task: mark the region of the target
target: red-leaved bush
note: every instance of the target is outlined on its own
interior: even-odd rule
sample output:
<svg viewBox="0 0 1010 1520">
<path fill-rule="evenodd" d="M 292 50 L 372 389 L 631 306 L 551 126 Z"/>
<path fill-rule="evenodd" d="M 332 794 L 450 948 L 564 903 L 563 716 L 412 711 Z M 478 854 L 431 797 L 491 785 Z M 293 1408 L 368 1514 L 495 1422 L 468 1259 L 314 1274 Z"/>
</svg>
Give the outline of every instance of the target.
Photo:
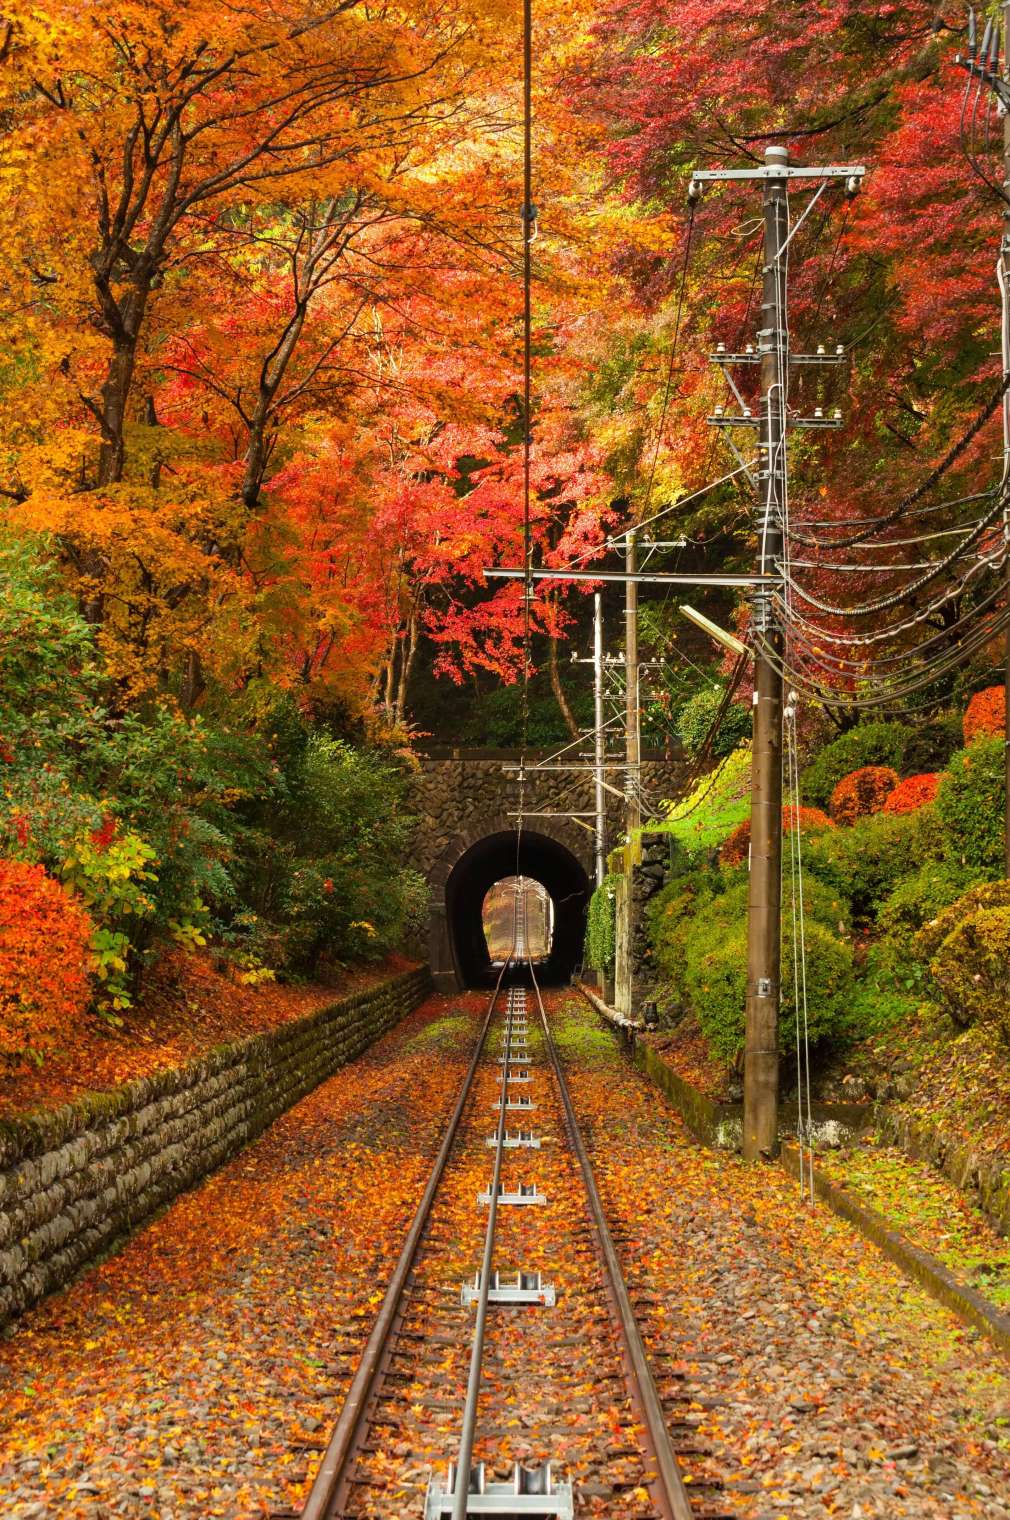
<svg viewBox="0 0 1010 1520">
<path fill-rule="evenodd" d="M 831 817 L 836 823 L 850 824 L 861 818 L 882 810 L 889 795 L 897 786 L 899 779 L 897 772 L 888 766 L 871 765 L 858 768 L 841 779 L 834 788 L 830 802 Z"/>
<path fill-rule="evenodd" d="M 980 735 L 993 736 L 1002 736 L 1005 730 L 1005 717 L 1006 711 L 1005 688 L 1001 685 L 986 688 L 974 695 L 970 700 L 963 716 L 962 725 L 965 743 L 969 744 Z"/>
<path fill-rule="evenodd" d="M 935 800 L 941 780 L 939 773 L 923 773 L 901 780 L 884 802 L 884 811 L 893 814 L 900 814 L 912 812 Z"/>
<path fill-rule="evenodd" d="M 729 867 L 743 863 L 747 858 L 750 841 L 751 824 L 748 818 L 732 831 L 720 847 L 719 860 L 721 865 Z M 802 806 L 798 809 L 800 833 L 814 832 L 834 827 L 831 819 L 821 809 Z M 793 806 L 784 806 L 782 810 L 784 833 L 790 833 L 796 824 L 797 811 Z"/>
<path fill-rule="evenodd" d="M 0 860 L 0 1062 L 12 1068 L 27 1058 L 40 1059 L 44 1051 L 71 1035 L 74 1025 L 86 1009 L 90 998 L 89 953 L 93 927 L 87 912 L 60 882 L 48 876 L 41 866 L 8 859 Z"/>
</svg>

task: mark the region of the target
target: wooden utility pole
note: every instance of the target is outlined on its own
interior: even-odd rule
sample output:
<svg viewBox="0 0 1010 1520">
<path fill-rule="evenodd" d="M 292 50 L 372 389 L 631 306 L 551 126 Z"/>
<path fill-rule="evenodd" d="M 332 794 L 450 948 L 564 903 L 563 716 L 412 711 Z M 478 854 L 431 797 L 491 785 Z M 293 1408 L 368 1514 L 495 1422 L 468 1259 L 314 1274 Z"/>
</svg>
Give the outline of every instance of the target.
<svg viewBox="0 0 1010 1520">
<path fill-rule="evenodd" d="M 782 801 L 782 633 L 776 622 L 770 592 L 758 592 L 753 599 L 754 630 L 762 635 L 766 651 L 755 656 L 745 1047 L 743 1153 L 748 1161 L 776 1152 L 778 1119 Z M 764 181 L 764 264 L 760 345 L 761 409 L 759 430 L 758 571 L 765 575 L 781 560 L 783 515 L 787 480 L 786 403 L 788 364 L 782 249 L 789 231 L 786 181 Z M 770 146 L 765 152 L 765 164 L 787 166 L 789 153 L 781 146 Z"/>
<path fill-rule="evenodd" d="M 865 171 L 861 165 L 792 166 L 786 148 L 776 145 L 767 147 L 763 165 L 745 169 L 696 171 L 687 194 L 696 202 L 705 182 L 750 181 L 763 184 L 764 259 L 761 323 L 757 353 L 727 354 L 721 345 L 713 360 L 724 367 L 760 363 L 760 413 L 755 417 L 731 382 L 743 410 L 728 416 L 720 406 L 709 420 L 716 426 L 758 427 L 759 463 L 757 473 L 757 574 L 752 602 L 755 635 L 751 827 L 745 1037 L 743 1155 L 749 1161 L 776 1153 L 778 1119 L 782 818 L 782 751 L 784 638 L 774 591 L 781 576 L 788 496 L 788 426 L 819 427 L 840 426 L 841 412 L 827 419 L 818 408 L 810 418 L 789 417 L 787 406 L 789 355 L 784 251 L 829 181 L 843 181 L 848 194 L 854 194 Z M 788 191 L 791 183 L 820 182 L 820 188 L 790 230 Z M 794 356 L 798 362 L 821 364 L 844 362 L 843 350 L 827 355 L 822 347 L 815 355 Z"/>
</svg>

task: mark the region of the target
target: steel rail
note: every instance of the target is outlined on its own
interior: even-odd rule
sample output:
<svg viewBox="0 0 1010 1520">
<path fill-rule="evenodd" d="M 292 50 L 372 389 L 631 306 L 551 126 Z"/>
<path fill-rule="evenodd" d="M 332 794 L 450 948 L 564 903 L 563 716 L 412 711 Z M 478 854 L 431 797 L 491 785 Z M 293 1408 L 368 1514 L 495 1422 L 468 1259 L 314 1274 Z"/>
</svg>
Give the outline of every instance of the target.
<svg viewBox="0 0 1010 1520">
<path fill-rule="evenodd" d="M 511 1020 L 506 1035 L 493 1169 L 489 1198 L 489 1209 L 480 1274 L 476 1317 L 473 1331 L 466 1397 L 460 1430 L 459 1450 L 455 1468 L 452 1520 L 467 1520 L 471 1465 L 477 1426 L 478 1405 L 482 1378 L 482 1364 L 497 1220 L 498 1196 L 503 1157 L 508 1095 L 508 1062 L 512 1043 Z M 522 897 L 522 930 L 519 929 L 519 895 L 515 900 L 513 923 L 513 954 L 517 955 L 520 938 L 527 958 L 525 893 Z"/>
<path fill-rule="evenodd" d="M 370 1417 L 370 1406 L 389 1356 L 401 1316 L 406 1289 L 430 1215 L 486 1043 L 487 1035 L 506 973 L 514 961 L 516 945 L 514 937 L 512 950 L 502 965 L 467 1072 L 440 1147 L 371 1332 L 301 1515 L 303 1520 L 329 1520 L 343 1508 L 350 1461 L 366 1431 Z"/>
<path fill-rule="evenodd" d="M 647 1445 L 646 1454 L 655 1460 L 658 1471 L 658 1483 L 649 1485 L 663 1520 L 694 1520 L 694 1515 L 669 1433 L 661 1402 L 596 1184 L 591 1162 L 583 1140 L 555 1043 L 551 1033 L 531 958 L 527 956 L 530 974 L 539 1009 L 546 1045 L 559 1087 L 569 1139 L 580 1166 L 598 1247 L 603 1260 L 622 1340 L 632 1393 L 644 1423 Z"/>
</svg>

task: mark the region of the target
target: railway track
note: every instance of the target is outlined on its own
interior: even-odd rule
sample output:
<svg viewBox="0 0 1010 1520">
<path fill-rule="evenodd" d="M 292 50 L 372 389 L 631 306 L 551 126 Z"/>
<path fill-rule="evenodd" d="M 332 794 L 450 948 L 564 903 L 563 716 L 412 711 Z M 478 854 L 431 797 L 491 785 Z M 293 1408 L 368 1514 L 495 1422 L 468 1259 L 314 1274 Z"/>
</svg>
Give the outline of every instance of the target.
<svg viewBox="0 0 1010 1520">
<path fill-rule="evenodd" d="M 679 1363 L 681 1350 L 651 1335 L 651 1358 L 641 1338 L 633 1293 L 625 1282 L 526 944 L 519 896 L 513 943 L 487 1007 L 472 1058 L 426 1186 L 304 1509 L 302 1520 L 400 1519 L 459 1520 L 475 1514 L 569 1520 L 575 1515 L 616 1515 L 633 1520 L 726 1520 L 716 1480 L 693 1443 L 697 1391 Z"/>
</svg>

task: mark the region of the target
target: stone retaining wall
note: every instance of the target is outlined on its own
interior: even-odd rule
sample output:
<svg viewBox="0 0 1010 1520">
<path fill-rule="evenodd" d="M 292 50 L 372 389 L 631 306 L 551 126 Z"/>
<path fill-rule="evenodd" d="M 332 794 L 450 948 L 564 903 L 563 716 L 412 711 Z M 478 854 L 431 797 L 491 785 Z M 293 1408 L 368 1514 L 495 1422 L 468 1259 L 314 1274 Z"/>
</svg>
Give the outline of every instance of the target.
<svg viewBox="0 0 1010 1520">
<path fill-rule="evenodd" d="M 951 1139 L 938 1125 L 926 1120 L 913 1118 L 898 1109 L 890 1109 L 884 1104 L 876 1112 L 876 1123 L 883 1137 L 914 1159 L 928 1161 L 977 1203 L 1000 1234 L 1010 1237 L 1010 1164 L 1005 1155 L 993 1155 L 982 1152 L 969 1141 Z"/>
<path fill-rule="evenodd" d="M 224 1046 L 180 1068 L 167 1069 L 59 1109 L 0 1124 L 0 1327 L 71 1278 L 163 1205 L 242 1149 L 275 1119 L 415 1007 L 431 986 L 426 966 L 401 975 L 276 1030 Z"/>
</svg>

